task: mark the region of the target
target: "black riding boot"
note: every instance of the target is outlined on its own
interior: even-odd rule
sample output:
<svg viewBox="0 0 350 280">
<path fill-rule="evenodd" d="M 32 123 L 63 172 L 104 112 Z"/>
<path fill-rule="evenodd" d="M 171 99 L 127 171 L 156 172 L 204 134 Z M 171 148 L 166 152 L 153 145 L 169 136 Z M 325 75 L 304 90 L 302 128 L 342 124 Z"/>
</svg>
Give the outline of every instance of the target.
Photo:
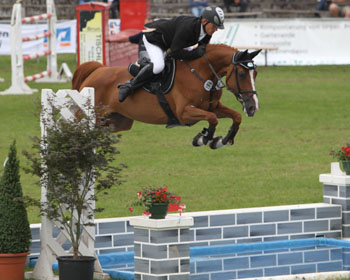
<svg viewBox="0 0 350 280">
<path fill-rule="evenodd" d="M 153 63 L 149 63 L 151 64 L 148 64 L 140 70 L 138 74 L 133 79 L 129 80 L 124 84 L 117 85 L 119 89 L 119 93 L 118 98 L 119 102 L 123 102 L 127 97 L 137 89 L 141 87 L 154 75 L 153 72 Z"/>
</svg>

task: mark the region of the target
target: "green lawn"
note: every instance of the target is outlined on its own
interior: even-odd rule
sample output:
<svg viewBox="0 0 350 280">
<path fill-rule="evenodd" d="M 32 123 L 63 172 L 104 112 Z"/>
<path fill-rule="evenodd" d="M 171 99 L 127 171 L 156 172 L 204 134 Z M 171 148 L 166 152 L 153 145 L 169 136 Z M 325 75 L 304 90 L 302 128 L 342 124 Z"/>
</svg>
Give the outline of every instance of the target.
<svg viewBox="0 0 350 280">
<path fill-rule="evenodd" d="M 186 211 L 196 211 L 267 206 L 322 202 L 322 185 L 318 180 L 319 173 L 329 173 L 332 159 L 328 154 L 330 149 L 338 147 L 350 140 L 350 115 L 347 107 L 350 103 L 350 65 L 345 66 L 323 66 L 259 67 L 256 83 L 261 109 L 253 118 L 243 117 L 241 128 L 236 138 L 235 145 L 212 150 L 208 147 L 195 147 L 191 146 L 192 138 L 207 125 L 204 121 L 191 127 L 179 127 L 171 129 L 135 122 L 132 130 L 122 133 L 122 140 L 119 147 L 121 153 L 115 163 L 123 162 L 129 166 L 122 174 L 126 182 L 101 199 L 98 204 L 107 209 L 96 217 L 119 217 L 141 214 L 141 208 L 132 214 L 127 210 L 128 202 L 136 197 L 136 193 L 141 186 L 154 185 L 167 185 L 170 190 L 181 196 L 187 207 Z M 29 135 L 40 135 L 39 119 L 33 113 L 35 106 L 33 100 L 38 100 L 40 93 L 28 96 L 0 96 L 0 163 L 4 161 L 13 138 L 17 140 L 18 151 L 30 148 Z M 24 193 L 40 197 L 40 188 L 34 184 L 37 179 L 22 172 L 21 179 Z M 6 82 L 0 84 L 0 90 L 8 89 L 10 77 L 10 57 L 0 56 L 0 77 L 5 78 Z M 42 71 L 45 67 L 45 59 L 39 62 L 26 62 L 27 75 Z M 223 97 L 224 104 L 242 112 L 241 107 L 232 94 L 227 92 Z M 46 84 L 28 83 L 33 88 L 69 89 L 71 84 Z M 225 135 L 231 124 L 229 120 L 220 120 L 216 135 Z M 73 72 L 75 65 L 75 57 L 71 55 L 59 55 L 59 63 L 66 61 Z M 29 209 L 30 223 L 40 222 L 37 210 Z M 22 165 L 27 164 L 23 156 L 19 155 Z"/>
</svg>

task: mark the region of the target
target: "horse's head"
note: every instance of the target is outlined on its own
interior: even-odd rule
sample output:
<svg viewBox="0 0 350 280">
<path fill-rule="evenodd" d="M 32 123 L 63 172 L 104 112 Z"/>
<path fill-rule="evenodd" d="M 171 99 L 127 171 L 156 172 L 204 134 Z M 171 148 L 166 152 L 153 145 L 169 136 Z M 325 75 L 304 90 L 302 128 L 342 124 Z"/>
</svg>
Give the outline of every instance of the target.
<svg viewBox="0 0 350 280">
<path fill-rule="evenodd" d="M 260 53 L 261 50 L 256 51 L 249 53 L 247 49 L 246 51 L 241 52 L 241 51 L 234 54 L 232 58 L 232 62 L 233 66 L 232 69 L 228 74 L 226 80 L 227 88 L 236 96 L 237 100 L 241 103 L 243 107 L 243 111 L 247 114 L 248 117 L 252 117 L 259 109 L 259 105 L 256 91 L 254 81 L 257 74 L 256 67 L 254 63 L 253 58 Z"/>
</svg>

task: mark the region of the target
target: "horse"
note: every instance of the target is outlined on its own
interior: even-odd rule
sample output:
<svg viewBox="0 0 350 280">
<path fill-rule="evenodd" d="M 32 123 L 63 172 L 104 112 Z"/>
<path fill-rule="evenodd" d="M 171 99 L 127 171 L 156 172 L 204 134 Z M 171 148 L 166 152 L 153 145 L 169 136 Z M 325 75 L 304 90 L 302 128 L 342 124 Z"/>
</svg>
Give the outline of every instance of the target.
<svg viewBox="0 0 350 280">
<path fill-rule="evenodd" d="M 206 48 L 205 55 L 192 61 L 176 60 L 176 72 L 173 85 L 169 92 L 164 96 L 168 106 L 180 125 L 192 125 L 202 120 L 206 120 L 210 125 L 195 136 L 192 142 L 193 146 L 203 146 L 209 143 L 210 148 L 217 149 L 227 145 L 233 145 L 235 136 L 238 132 L 242 117 L 240 113 L 224 105 L 220 101 L 224 87 L 236 97 L 248 117 L 252 117 L 260 109 L 254 82 L 257 72 L 253 59 L 261 50 L 249 53 L 248 50 L 242 51 L 223 44 L 208 44 Z M 113 132 L 131 130 L 134 120 L 155 125 L 164 125 L 169 124 L 169 117 L 161 107 L 156 95 L 151 94 L 142 88 L 135 91 L 122 104 L 118 100 L 118 90 L 117 85 L 125 82 L 132 77 L 129 73 L 127 67 L 107 67 L 98 62 L 93 61 L 80 64 L 74 73 L 72 81 L 72 88 L 79 91 L 86 87 L 93 87 L 95 91 L 95 105 L 103 106 L 99 114 L 107 119 L 109 125 L 113 127 Z M 233 122 L 226 136 L 220 136 L 214 137 L 216 127 L 220 118 L 231 118 Z M 226 85 L 221 79 L 226 76 Z"/>
</svg>

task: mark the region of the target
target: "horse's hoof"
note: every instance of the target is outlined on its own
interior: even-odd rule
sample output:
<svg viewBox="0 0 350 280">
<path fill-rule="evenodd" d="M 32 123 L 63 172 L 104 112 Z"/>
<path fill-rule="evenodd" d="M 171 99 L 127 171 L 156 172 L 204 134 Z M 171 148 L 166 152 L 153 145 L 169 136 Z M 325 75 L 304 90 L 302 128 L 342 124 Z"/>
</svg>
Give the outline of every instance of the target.
<svg viewBox="0 0 350 280">
<path fill-rule="evenodd" d="M 205 145 L 208 143 L 208 139 L 205 137 L 200 133 L 195 137 L 194 138 L 192 142 L 192 145 L 197 147 Z"/>
<path fill-rule="evenodd" d="M 230 139 L 225 141 L 225 139 L 222 141 L 223 145 L 233 145 L 234 143 L 234 139 Z"/>
<path fill-rule="evenodd" d="M 223 147 L 224 145 L 222 141 L 222 137 L 221 136 L 217 136 L 219 137 L 214 138 L 212 142 L 210 144 L 210 148 L 213 149 L 217 149 Z"/>
</svg>

